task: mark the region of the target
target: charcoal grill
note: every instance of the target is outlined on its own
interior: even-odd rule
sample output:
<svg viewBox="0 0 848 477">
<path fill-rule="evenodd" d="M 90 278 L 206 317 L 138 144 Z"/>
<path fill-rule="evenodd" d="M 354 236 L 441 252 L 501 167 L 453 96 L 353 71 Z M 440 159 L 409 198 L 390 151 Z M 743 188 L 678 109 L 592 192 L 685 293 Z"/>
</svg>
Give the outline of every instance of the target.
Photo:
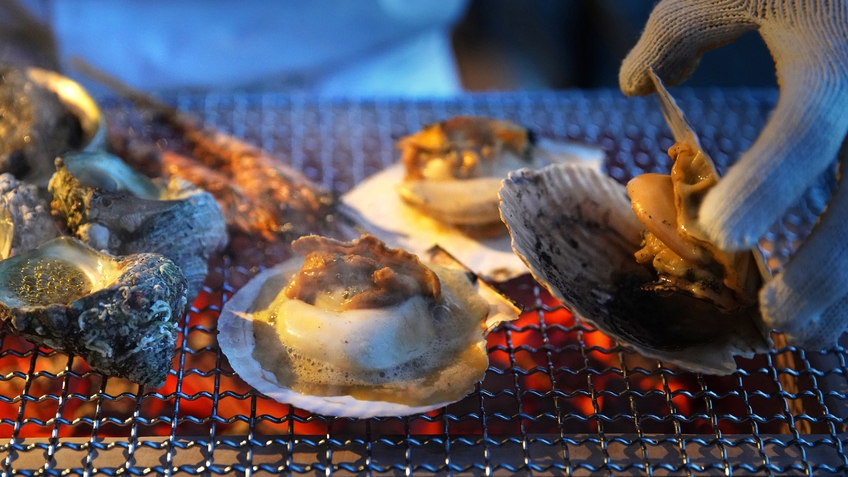
<svg viewBox="0 0 848 477">
<path fill-rule="evenodd" d="M 0 463 L 3 475 L 218 475 L 222 474 L 395 475 L 816 475 L 848 472 L 846 452 L 846 349 L 841 346 L 818 353 L 784 347 L 750 360 L 739 360 L 740 370 L 727 378 L 686 373 L 634 354 L 575 318 L 527 276 L 504 284 L 510 295 L 528 308 L 520 319 L 489 335 L 490 369 L 475 391 L 460 402 L 424 415 L 356 420 L 313 415 L 260 396 L 236 376 L 216 345 L 216 320 L 222 304 L 266 263 L 240 263 L 225 255 L 214 259 L 204 290 L 182 323 L 173 369 L 164 388 L 150 389 L 94 373 L 78 358 L 35 347 L 4 330 L 0 331 Z M 271 94 L 177 95 L 162 98 L 202 117 L 207 123 L 261 147 L 339 194 L 398 159 L 394 140 L 430 122 L 460 113 L 509 118 L 534 129 L 540 136 L 599 145 L 607 152 L 606 172 L 621 182 L 643 171 L 668 171 L 671 162 L 664 152 L 672 143 L 654 98 L 626 99 L 613 90 L 533 93 L 490 93 L 445 100 L 330 101 L 312 97 Z M 722 171 L 753 141 L 777 99 L 775 90 L 679 90 L 674 92 Z M 770 266 L 778 269 L 823 207 L 819 196 L 807 196 L 788 219 L 774 229 L 775 246 L 768 249 Z M 157 138 L 126 102 L 104 97 L 102 103 L 110 119 L 140 135 Z"/>
</svg>

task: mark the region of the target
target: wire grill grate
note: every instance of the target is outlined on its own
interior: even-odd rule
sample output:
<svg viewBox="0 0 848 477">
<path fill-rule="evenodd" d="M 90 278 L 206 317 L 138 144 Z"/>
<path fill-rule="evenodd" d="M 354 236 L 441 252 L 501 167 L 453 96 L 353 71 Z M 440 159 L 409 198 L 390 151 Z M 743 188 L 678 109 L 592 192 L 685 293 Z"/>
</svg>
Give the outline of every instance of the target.
<svg viewBox="0 0 848 477">
<path fill-rule="evenodd" d="M 286 252 L 267 248 L 251 258 L 217 257 L 203 292 L 183 322 L 173 369 L 165 386 L 152 390 L 92 372 L 81 359 L 39 348 L 0 330 L 0 463 L 4 475 L 65 475 L 279 473 L 337 475 L 468 474 L 647 475 L 806 475 L 848 472 L 848 460 L 844 451 L 847 383 L 845 347 L 813 353 L 787 348 L 740 362 L 740 371 L 728 377 L 703 376 L 671 369 L 627 350 L 576 319 L 527 276 L 513 280 L 504 286 L 527 310 L 520 319 L 489 335 L 490 368 L 484 381 L 464 400 L 426 415 L 358 420 L 316 416 L 264 398 L 238 379 L 216 345 L 216 320 L 222 304 L 262 266 L 283 259 Z M 598 144 L 608 152 L 607 172 L 621 182 L 642 171 L 667 171 L 671 164 L 664 152 L 672 143 L 654 99 L 626 99 L 612 91 L 470 95 L 448 101 L 328 101 L 310 97 L 277 95 L 179 95 L 165 99 L 202 116 L 206 122 L 260 146 L 340 194 L 395 160 L 394 140 L 432 121 L 461 113 L 507 117 L 532 128 L 542 136 Z M 752 143 L 776 100 L 776 91 L 692 90 L 680 92 L 680 101 L 721 170 Z M 777 269 L 823 207 L 821 197 L 809 193 L 788 220 L 774 229 L 777 246 L 767 252 Z M 157 136 L 124 103 L 106 100 L 106 110 L 112 120 L 143 136 Z"/>
</svg>

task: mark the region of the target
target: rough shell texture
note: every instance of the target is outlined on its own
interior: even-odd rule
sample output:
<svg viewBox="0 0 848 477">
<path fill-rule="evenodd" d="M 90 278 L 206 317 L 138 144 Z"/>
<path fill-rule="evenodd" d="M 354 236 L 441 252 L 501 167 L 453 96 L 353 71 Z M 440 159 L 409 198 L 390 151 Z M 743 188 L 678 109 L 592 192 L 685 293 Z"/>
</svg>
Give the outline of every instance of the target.
<svg viewBox="0 0 848 477">
<path fill-rule="evenodd" d="M 641 285 L 653 280 L 652 274 L 635 262 L 634 254 L 640 245 L 642 227 L 633 214 L 623 186 L 597 171 L 568 165 L 553 165 L 539 171 L 521 171 L 510 174 L 501 191 L 501 214 L 510 231 L 514 250 L 525 262 L 535 277 L 574 312 L 600 330 L 648 355 L 696 371 L 725 374 L 736 370 L 733 355 L 747 356 L 767 351 L 770 345 L 768 332 L 754 306 L 732 314 L 721 313 L 709 304 L 677 293 L 663 294 L 642 290 Z"/>
<path fill-rule="evenodd" d="M 93 101 L 77 84 L 57 74 L 35 68 L 21 69 L 8 66 L 0 66 L 0 173 L 11 173 L 18 178 L 43 185 L 53 172 L 53 161 L 56 156 L 71 150 L 79 150 L 92 141 L 97 131 L 102 130 L 99 126 L 100 115 Z"/>
<path fill-rule="evenodd" d="M 56 172 L 50 181 L 49 188 L 53 195 L 52 207 L 62 218 L 70 231 L 94 247 L 118 255 L 138 253 L 159 253 L 173 261 L 180 267 L 189 284 L 189 300 L 197 296 L 208 271 L 207 261 L 210 256 L 225 247 L 227 239 L 225 221 L 220 207 L 212 195 L 179 178 L 172 178 L 166 182 L 153 182 L 133 172 L 116 157 L 102 153 L 81 153 L 69 155 L 56 161 Z M 85 164 L 89 161 L 94 162 L 104 161 L 109 167 L 98 166 L 97 171 L 118 172 L 141 184 L 135 190 L 148 192 L 134 194 L 131 189 L 115 186 L 118 181 L 113 177 L 95 177 L 101 187 L 90 187 L 71 172 L 72 163 Z M 138 195 L 158 195 L 158 197 L 139 197 Z"/>
<path fill-rule="evenodd" d="M 37 187 L 19 181 L 10 174 L 1 174 L 0 179 L 0 212 L 4 217 L 0 217 L 0 260 L 34 248 L 47 241 L 59 235 L 59 229 L 50 213 L 49 204 L 39 196 Z"/>
<path fill-rule="evenodd" d="M 39 345 L 81 356 L 92 368 L 109 376 L 123 377 L 144 385 L 162 386 L 170 369 L 177 335 L 177 325 L 186 310 L 186 283 L 179 269 L 173 262 L 155 254 L 140 254 L 117 258 L 97 252 L 76 239 L 61 236 L 34 250 L 0 262 L 0 297 L 0 318 L 14 332 Z M 66 268 L 55 262 L 80 255 L 90 262 L 100 263 L 109 262 L 108 268 L 115 270 L 114 280 L 97 287 L 90 293 L 67 303 L 60 300 L 34 303 L 21 299 L 23 287 L 41 281 L 39 286 L 49 290 L 63 285 L 55 282 L 67 279 L 54 271 L 58 269 L 68 273 Z M 90 276 L 91 266 L 87 265 L 90 280 L 95 282 L 103 277 Z"/>
<path fill-rule="evenodd" d="M 431 369 L 426 366 L 409 368 L 416 376 L 365 387 L 358 392 L 370 398 L 356 397 L 342 392 L 332 395 L 295 391 L 287 382 L 280 382 L 278 375 L 267 369 L 253 356 L 258 342 L 255 335 L 254 318 L 289 281 L 292 271 L 292 264 L 287 262 L 259 274 L 226 303 L 218 321 L 218 339 L 222 350 L 239 376 L 262 393 L 274 399 L 320 414 L 362 418 L 416 414 L 439 408 L 459 399 L 472 390 L 476 382 L 482 379 L 488 366 L 485 335 L 500 323 L 517 318 L 518 310 L 487 286 L 481 285 L 477 291 L 490 308 L 489 316 L 484 316 L 482 321 L 473 323 L 471 336 L 457 338 L 464 345 L 447 357 L 441 357 L 437 366 Z M 441 266 L 454 269 L 455 260 L 440 251 L 432 257 Z M 417 400 L 412 405 L 413 396 L 423 397 L 425 401 Z M 386 399 L 374 399 L 373 396 L 384 396 Z"/>
</svg>

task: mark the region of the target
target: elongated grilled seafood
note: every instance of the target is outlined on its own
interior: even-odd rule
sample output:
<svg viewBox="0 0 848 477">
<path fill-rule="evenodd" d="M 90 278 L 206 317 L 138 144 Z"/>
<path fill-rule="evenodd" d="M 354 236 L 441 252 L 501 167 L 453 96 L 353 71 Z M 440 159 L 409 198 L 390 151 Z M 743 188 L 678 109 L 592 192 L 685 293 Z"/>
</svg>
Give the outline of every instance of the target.
<svg viewBox="0 0 848 477">
<path fill-rule="evenodd" d="M 233 195 L 221 189 L 216 197 L 223 201 L 247 196 L 253 204 L 262 204 L 263 216 L 255 224 L 267 228 L 258 232 L 265 234 L 269 233 L 285 241 L 312 233 L 345 237 L 350 235 L 349 231 L 340 232 L 339 228 L 345 225 L 345 217 L 337 213 L 335 196 L 297 171 L 253 146 L 210 127 L 205 127 L 198 118 L 131 88 L 81 62 L 77 66 L 86 74 L 108 86 L 134 103 L 139 108 L 156 113 L 159 118 L 171 126 L 191 150 L 192 156 L 210 169 L 231 177 L 231 182 L 245 193 Z M 200 180 L 199 170 L 191 168 L 185 178 Z M 228 210 L 239 205 L 223 204 L 223 209 Z M 179 169 L 168 171 L 178 175 L 184 173 Z M 208 184 L 212 179 L 203 179 Z"/>
</svg>

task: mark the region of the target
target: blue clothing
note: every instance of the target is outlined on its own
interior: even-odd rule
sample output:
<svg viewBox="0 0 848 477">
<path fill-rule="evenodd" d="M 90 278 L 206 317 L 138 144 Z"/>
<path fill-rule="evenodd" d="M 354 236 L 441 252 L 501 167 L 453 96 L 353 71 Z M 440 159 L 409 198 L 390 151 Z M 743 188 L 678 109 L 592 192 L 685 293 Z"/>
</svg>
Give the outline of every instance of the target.
<svg viewBox="0 0 848 477">
<path fill-rule="evenodd" d="M 303 91 L 335 96 L 377 96 L 381 95 L 444 96 L 460 92 L 460 85 L 448 34 L 465 10 L 467 0 L 330 0 L 288 1 L 254 0 L 241 2 L 222 0 L 193 1 L 143 0 L 102 1 L 98 0 L 73 0 L 48 3 L 47 14 L 55 32 L 64 69 L 75 77 L 69 65 L 71 57 L 78 56 L 135 87 L 148 90 L 188 89 L 272 89 L 286 91 Z"/>
</svg>

